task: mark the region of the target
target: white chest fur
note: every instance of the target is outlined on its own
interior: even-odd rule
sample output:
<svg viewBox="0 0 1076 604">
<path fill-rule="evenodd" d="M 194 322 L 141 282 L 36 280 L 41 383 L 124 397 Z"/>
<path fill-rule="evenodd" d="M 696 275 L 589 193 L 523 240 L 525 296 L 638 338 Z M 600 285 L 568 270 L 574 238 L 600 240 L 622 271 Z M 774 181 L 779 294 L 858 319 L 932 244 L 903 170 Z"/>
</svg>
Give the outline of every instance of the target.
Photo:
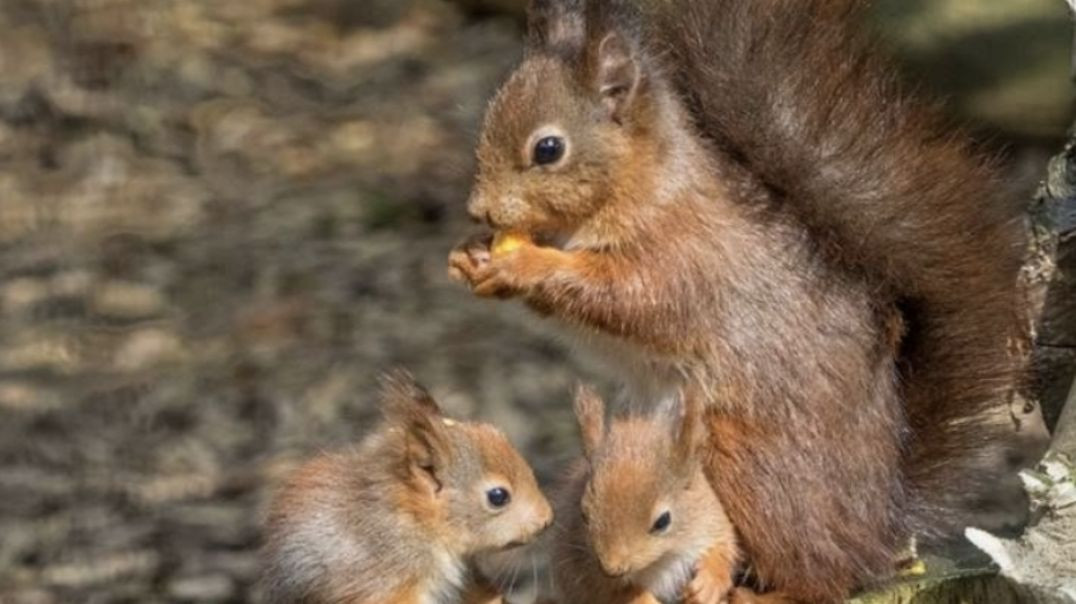
<svg viewBox="0 0 1076 604">
<path fill-rule="evenodd" d="M 432 552 L 434 559 L 434 567 L 420 600 L 420 604 L 447 604 L 458 602 L 465 578 L 465 571 L 463 563 L 459 558 L 442 549 L 438 548 Z"/>
<path fill-rule="evenodd" d="M 700 554 L 693 552 L 683 552 L 668 555 L 659 560 L 637 576 L 634 580 L 635 584 L 645 588 L 662 602 L 679 602 L 683 589 L 692 579 L 695 564 Z"/>
</svg>

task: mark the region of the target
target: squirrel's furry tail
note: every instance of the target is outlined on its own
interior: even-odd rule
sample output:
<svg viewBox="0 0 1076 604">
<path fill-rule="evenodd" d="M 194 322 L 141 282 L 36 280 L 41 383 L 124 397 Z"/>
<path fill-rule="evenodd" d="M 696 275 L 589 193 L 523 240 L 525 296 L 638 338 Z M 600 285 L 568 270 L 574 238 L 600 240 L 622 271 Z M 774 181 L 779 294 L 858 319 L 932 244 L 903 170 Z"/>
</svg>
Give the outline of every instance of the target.
<svg viewBox="0 0 1076 604">
<path fill-rule="evenodd" d="M 907 477 L 917 503 L 917 529 L 925 533 L 950 529 L 946 511 L 959 508 L 977 474 L 974 468 L 996 434 L 985 415 L 1002 407 L 1018 376 L 1018 362 L 1011 348 L 1023 337 L 1015 287 L 1024 248 L 1024 230 L 1019 207 L 1004 198 L 992 166 L 960 137 L 947 133 L 937 112 L 902 91 L 894 75 L 861 32 L 861 3 L 855 0 L 662 0 L 656 19 L 660 29 L 654 39 L 701 132 L 728 156 L 746 165 L 772 192 L 779 208 L 812 230 L 819 253 L 877 286 L 880 301 L 900 308 L 907 328 L 901 355 L 909 421 Z"/>
</svg>

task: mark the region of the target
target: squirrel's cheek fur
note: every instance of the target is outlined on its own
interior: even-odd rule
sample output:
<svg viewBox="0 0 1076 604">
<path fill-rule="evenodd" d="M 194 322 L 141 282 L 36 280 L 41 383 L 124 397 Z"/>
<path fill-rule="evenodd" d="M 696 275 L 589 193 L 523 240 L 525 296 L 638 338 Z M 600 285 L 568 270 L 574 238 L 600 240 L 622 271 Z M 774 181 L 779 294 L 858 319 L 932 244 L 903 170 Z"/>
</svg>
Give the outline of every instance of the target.
<svg viewBox="0 0 1076 604">
<path fill-rule="evenodd" d="M 462 428 L 468 431 L 472 443 L 467 464 L 479 470 L 478 479 L 470 482 L 457 493 L 452 504 L 457 510 L 454 516 L 459 519 L 473 539 L 474 551 L 483 551 L 531 542 L 552 523 L 552 508 L 540 490 L 532 470 L 523 458 L 499 431 L 488 425 L 478 424 Z M 501 508 L 492 507 L 487 500 L 488 491 L 493 488 L 503 488 L 509 495 L 508 502 Z"/>
</svg>

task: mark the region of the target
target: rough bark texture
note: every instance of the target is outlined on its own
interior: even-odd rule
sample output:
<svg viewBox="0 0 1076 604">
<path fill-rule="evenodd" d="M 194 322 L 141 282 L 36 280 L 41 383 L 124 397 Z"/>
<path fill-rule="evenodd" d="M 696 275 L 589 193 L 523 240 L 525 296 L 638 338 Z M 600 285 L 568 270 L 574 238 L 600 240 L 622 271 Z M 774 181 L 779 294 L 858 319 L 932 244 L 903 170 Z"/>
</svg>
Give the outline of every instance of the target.
<svg viewBox="0 0 1076 604">
<path fill-rule="evenodd" d="M 1005 540 L 976 529 L 967 529 L 968 538 L 991 557 L 1000 568 L 1002 575 L 1023 601 L 1076 603 L 1076 463 L 1076 384 L 1074 380 L 1076 352 L 1076 140 L 1075 136 L 1050 163 L 1048 175 L 1029 212 L 1030 225 L 1034 235 L 1031 252 L 1023 276 L 1030 303 L 1034 337 L 1033 366 L 1035 377 L 1028 394 L 1041 405 L 1044 416 L 1054 435 L 1051 447 L 1037 469 L 1021 473 L 1032 504 L 1032 522 L 1023 536 L 1015 540 Z"/>
<path fill-rule="evenodd" d="M 1052 451 L 1065 455 L 1071 460 L 1076 461 L 1076 379 L 1073 383 L 1064 408 L 1061 413 L 1053 438 Z"/>
<path fill-rule="evenodd" d="M 1076 259 L 1076 137 L 1050 163 L 1047 177 L 1030 208 L 1029 219 L 1033 235 L 1031 252 L 1023 275 L 1028 294 L 1035 346 L 1032 359 L 1035 377 L 1029 394 L 1041 402 L 1047 425 L 1054 431 L 1076 370 Z"/>
<path fill-rule="evenodd" d="M 1069 457 L 1055 447 L 1063 441 L 1059 441 L 1035 470 L 1021 473 L 1032 502 L 1032 509 L 1035 519 L 1024 535 L 1016 540 L 1000 539 L 983 531 L 968 528 L 967 537 L 990 556 L 1000 569 L 1001 574 L 1026 602 L 1043 602 L 1076 603 L 1076 467 Z"/>
<path fill-rule="evenodd" d="M 991 573 L 970 571 L 972 572 L 932 573 L 931 577 L 918 580 L 910 580 L 897 583 L 884 590 L 861 595 L 851 600 L 849 604 L 924 604 L 964 602 L 988 602 L 992 604 L 1020 604 L 1024 602 L 1017 590 L 1006 580 Z"/>
</svg>

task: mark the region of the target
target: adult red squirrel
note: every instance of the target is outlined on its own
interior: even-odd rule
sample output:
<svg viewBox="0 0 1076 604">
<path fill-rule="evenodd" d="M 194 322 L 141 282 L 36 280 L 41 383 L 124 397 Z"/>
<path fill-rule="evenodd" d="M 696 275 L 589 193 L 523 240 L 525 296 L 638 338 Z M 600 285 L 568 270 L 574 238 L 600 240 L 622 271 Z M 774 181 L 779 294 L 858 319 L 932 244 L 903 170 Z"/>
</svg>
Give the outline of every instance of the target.
<svg viewBox="0 0 1076 604">
<path fill-rule="evenodd" d="M 495 231 L 521 233 L 531 241 L 490 252 L 491 234 L 478 234 L 452 252 L 449 269 L 478 295 L 519 298 L 540 313 L 558 318 L 611 363 L 639 402 L 667 399 L 686 381 L 704 389 L 707 399 L 710 477 L 759 580 L 797 600 L 833 601 L 891 571 L 895 554 L 913 533 L 926 538 L 944 536 L 957 526 L 963 501 L 977 490 L 976 464 L 998 435 L 984 414 L 1008 395 L 1020 371 L 1009 344 L 1021 337 L 1016 279 L 1025 237 L 1018 207 L 1002 197 L 992 166 L 959 136 L 946 132 L 936 112 L 903 92 L 858 27 L 861 2 L 853 0 L 531 0 L 525 57 L 489 106 L 478 149 L 478 172 L 468 211 Z"/>
</svg>

